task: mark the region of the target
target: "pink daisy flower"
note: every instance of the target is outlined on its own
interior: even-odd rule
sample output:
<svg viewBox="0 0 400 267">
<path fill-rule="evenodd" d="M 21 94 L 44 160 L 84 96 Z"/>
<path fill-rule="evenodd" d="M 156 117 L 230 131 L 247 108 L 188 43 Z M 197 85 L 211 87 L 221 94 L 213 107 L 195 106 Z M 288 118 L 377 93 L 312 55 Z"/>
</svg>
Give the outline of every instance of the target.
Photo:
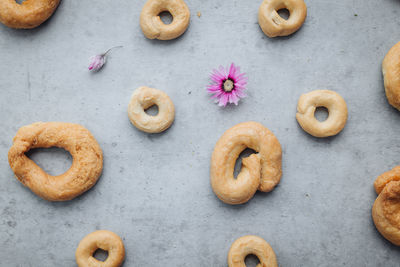
<svg viewBox="0 0 400 267">
<path fill-rule="evenodd" d="M 209 93 L 213 94 L 212 98 L 216 99 L 219 105 L 225 107 L 229 103 L 233 103 L 237 105 L 240 99 L 246 97 L 245 92 L 248 78 L 246 77 L 246 73 L 240 73 L 240 68 L 233 63 L 232 63 L 229 68 L 225 68 L 220 65 L 218 70 L 214 69 L 210 77 L 212 82 L 207 89 Z"/>
</svg>

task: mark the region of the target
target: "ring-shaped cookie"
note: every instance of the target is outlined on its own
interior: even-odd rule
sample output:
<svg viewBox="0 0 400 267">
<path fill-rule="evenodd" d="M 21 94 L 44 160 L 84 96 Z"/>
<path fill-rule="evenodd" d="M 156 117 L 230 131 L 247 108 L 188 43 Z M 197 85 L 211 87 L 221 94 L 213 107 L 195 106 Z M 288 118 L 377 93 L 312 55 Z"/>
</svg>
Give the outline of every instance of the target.
<svg viewBox="0 0 400 267">
<path fill-rule="evenodd" d="M 128 115 L 131 122 L 134 126 L 143 131 L 149 133 L 158 133 L 163 131 L 170 127 L 174 120 L 175 114 L 175 110 L 173 102 L 167 94 L 159 90 L 153 88 L 145 87 L 140 87 L 133 92 L 128 108 Z M 149 115 L 144 111 L 154 105 L 158 106 L 158 114 L 154 116 Z"/>
<path fill-rule="evenodd" d="M 190 12 L 184 0 L 148 0 L 144 6 L 141 12 L 140 19 L 140 25 L 143 32 L 146 37 L 150 39 L 169 40 L 177 38 L 185 32 L 189 24 L 190 20 Z M 165 24 L 161 19 L 159 14 L 163 12 L 168 12 L 172 15 L 173 19 L 170 24 Z"/>
<path fill-rule="evenodd" d="M 0 22 L 7 26 L 11 28 L 22 29 L 27 29 L 34 28 L 38 26 L 48 19 L 54 12 L 58 6 L 61 0 L 27 0 L 19 4 L 14 0 L 0 0 Z"/>
<path fill-rule="evenodd" d="M 212 154 L 210 175 L 212 189 L 220 200 L 228 204 L 241 204 L 247 202 L 255 193 L 258 190 L 266 192 L 272 191 L 279 182 L 282 174 L 281 165 L 282 152 L 280 143 L 273 133 L 261 124 L 256 122 L 245 122 L 236 125 L 225 132 L 218 141 Z M 233 173 L 236 161 L 241 153 L 246 147 L 258 152 L 242 159 L 242 169 L 235 180 Z"/>
<path fill-rule="evenodd" d="M 112 232 L 107 230 L 99 230 L 89 234 L 82 239 L 77 247 L 75 255 L 77 264 L 80 267 L 117 267 L 121 266 L 124 260 L 125 256 L 125 250 L 123 242 L 119 236 Z M 108 258 L 104 261 L 100 261 L 93 257 L 93 255 L 97 249 L 101 249 L 108 252 Z"/>
<path fill-rule="evenodd" d="M 397 109 L 400 110 L 400 42 L 392 47 L 386 55 L 383 61 L 382 66 L 382 70 L 384 78 L 384 85 L 387 98 L 390 104 Z"/>
<path fill-rule="evenodd" d="M 305 2 L 302 0 L 264 0 L 260 6 L 258 16 L 259 24 L 262 30 L 268 37 L 285 36 L 289 35 L 297 31 L 303 24 L 306 18 L 307 14 L 307 8 Z M 277 12 L 282 9 L 287 9 L 290 14 L 287 20 L 281 17 Z"/>
<path fill-rule="evenodd" d="M 13 140 L 13 144 L 8 153 L 8 159 L 10 166 L 18 180 L 36 194 L 44 199 L 51 201 L 63 201 L 70 200 L 80 195 L 91 188 L 97 181 L 102 171 L 103 163 L 103 157 L 101 148 L 90 132 L 82 126 L 77 124 L 57 122 L 38 122 L 20 128 Z M 58 147 L 63 148 L 69 152 L 73 159 L 71 167 L 63 174 L 56 176 L 49 175 L 33 161 L 24 154 L 33 148 L 48 148 L 50 147 Z"/>
<path fill-rule="evenodd" d="M 245 260 L 246 256 L 251 255 L 257 256 L 260 262 L 256 267 L 278 267 L 276 256 L 271 246 L 263 239 L 257 236 L 252 235 L 248 235 L 240 238 L 235 241 L 232 245 L 229 251 L 228 256 L 228 267 L 246 267 Z"/>
<path fill-rule="evenodd" d="M 346 102 L 338 93 L 328 90 L 317 90 L 301 95 L 298 101 L 296 119 L 305 132 L 316 137 L 326 137 L 338 134 L 344 127 L 347 121 L 348 113 Z M 315 117 L 315 112 L 317 107 L 325 107 L 328 111 L 329 114 L 327 120 L 320 122 Z"/>
<path fill-rule="evenodd" d="M 391 170 L 382 174 L 375 180 L 374 185 L 375 190 L 378 196 L 374 203 L 372 210 L 372 215 L 374 223 L 378 231 L 388 240 L 395 245 L 400 246 L 400 165 Z"/>
</svg>

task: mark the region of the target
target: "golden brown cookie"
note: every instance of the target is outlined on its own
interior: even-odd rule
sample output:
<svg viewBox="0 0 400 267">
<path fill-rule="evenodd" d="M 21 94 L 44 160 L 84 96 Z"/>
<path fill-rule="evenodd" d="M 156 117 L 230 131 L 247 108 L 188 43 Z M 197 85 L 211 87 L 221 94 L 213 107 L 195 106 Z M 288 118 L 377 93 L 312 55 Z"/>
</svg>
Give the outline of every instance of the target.
<svg viewBox="0 0 400 267">
<path fill-rule="evenodd" d="M 388 240 L 395 245 L 400 246 L 400 165 L 391 170 L 382 174 L 375 180 L 374 186 L 378 196 L 374 203 L 372 210 L 372 216 L 376 227 L 381 234 Z"/>
<path fill-rule="evenodd" d="M 61 0 L 27 0 L 19 4 L 14 0 L 0 0 L 0 22 L 7 26 L 11 28 L 22 29 L 27 29 L 34 28 L 38 26 L 48 19 L 54 12 L 58 6 Z"/>
<path fill-rule="evenodd" d="M 104 230 L 99 230 L 89 234 L 81 240 L 76 251 L 76 262 L 79 267 L 117 267 L 121 266 L 124 260 L 125 256 L 125 250 L 123 242 L 119 236 L 114 233 L 110 231 Z M 101 249 L 108 252 L 108 258 L 104 261 L 100 261 L 93 257 L 93 255 L 97 249 Z"/>
<path fill-rule="evenodd" d="M 258 16 L 259 24 L 262 30 L 268 37 L 285 36 L 289 35 L 297 31 L 303 24 L 306 18 L 307 14 L 307 9 L 306 5 L 303 0 L 264 0 L 260 6 Z M 287 9 L 290 14 L 287 20 L 281 17 L 277 12 L 282 9 Z"/>
<path fill-rule="evenodd" d="M 184 0 L 148 0 L 144 6 L 141 13 L 140 18 L 140 25 L 143 32 L 146 37 L 150 39 L 169 40 L 177 38 L 185 32 L 189 24 L 190 20 L 190 12 Z M 170 24 L 164 24 L 159 15 L 163 12 L 168 12 L 172 15 L 173 19 Z"/>
<path fill-rule="evenodd" d="M 214 149 L 211 160 L 211 169 L 210 173 L 211 179 L 211 183 L 213 190 L 219 199 L 228 204 L 241 204 L 247 202 L 255 193 L 258 190 L 265 192 L 271 191 L 279 182 L 282 174 L 281 165 L 281 161 L 282 153 L 280 143 L 273 133 L 261 124 L 256 122 L 243 122 L 227 130 L 218 141 Z M 242 169 L 235 180 L 233 174 L 236 161 L 242 151 L 247 148 L 255 150 L 258 153 L 242 159 Z"/>
<path fill-rule="evenodd" d="M 338 134 L 344 127 L 347 121 L 348 114 L 346 102 L 338 93 L 328 90 L 317 90 L 301 95 L 298 102 L 296 118 L 303 130 L 316 137 L 326 137 Z M 325 121 L 321 122 L 316 119 L 314 115 L 317 107 L 324 107 L 328 109 L 329 116 Z"/>
<path fill-rule="evenodd" d="M 228 258 L 228 267 L 246 267 L 245 263 L 245 259 L 249 254 L 257 256 L 260 262 L 256 267 L 278 267 L 276 256 L 271 246 L 263 239 L 257 236 L 252 235 L 248 235 L 240 238 L 235 241 L 232 245 L 229 251 Z"/>
<path fill-rule="evenodd" d="M 61 201 L 70 200 L 80 195 L 91 188 L 97 181 L 102 171 L 103 163 L 103 157 L 101 148 L 90 132 L 82 126 L 77 124 L 57 122 L 38 122 L 20 128 L 13 140 L 13 144 L 8 153 L 8 159 L 10 166 L 18 180 L 23 184 L 29 188 L 36 194 L 44 199 L 52 201 Z M 48 148 L 50 147 L 58 147 L 63 148 L 69 152 L 73 158 L 73 162 L 70 168 L 63 174 L 56 176 L 52 176 L 47 173 L 24 154 L 34 148 Z"/>
<path fill-rule="evenodd" d="M 156 89 L 143 86 L 144 87 L 140 87 L 133 92 L 128 108 L 128 115 L 131 122 L 134 126 L 143 131 L 149 133 L 158 133 L 164 131 L 170 127 L 174 120 L 175 114 L 175 110 L 173 102 L 167 94 L 161 91 Z M 149 115 L 144 111 L 154 105 L 158 106 L 158 114 L 154 116 Z"/>
<path fill-rule="evenodd" d="M 397 109 L 400 110 L 400 42 L 391 48 L 385 57 L 382 64 L 382 70 L 384 78 L 384 85 L 387 98 L 390 104 Z"/>
</svg>

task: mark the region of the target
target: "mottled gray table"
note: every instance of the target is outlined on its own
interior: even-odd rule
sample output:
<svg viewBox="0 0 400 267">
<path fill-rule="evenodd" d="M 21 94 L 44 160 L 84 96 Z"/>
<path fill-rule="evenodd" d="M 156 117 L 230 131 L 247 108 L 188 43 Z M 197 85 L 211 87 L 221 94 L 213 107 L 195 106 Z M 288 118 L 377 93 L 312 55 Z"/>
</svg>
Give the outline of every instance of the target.
<svg viewBox="0 0 400 267">
<path fill-rule="evenodd" d="M 143 36 L 138 21 L 143 1 L 80 1 L 64 0 L 52 18 L 42 26 L 33 30 L 19 31 L 0 26 L 0 171 L 0 266 L 75 266 L 74 254 L 78 243 L 85 235 L 97 229 L 109 229 L 123 237 L 127 252 L 125 266 L 227 266 L 226 259 L 229 247 L 236 238 L 248 234 L 256 234 L 267 240 L 275 250 L 280 266 L 399 266 L 400 250 L 382 238 L 373 225 L 370 210 L 376 196 L 372 183 L 376 177 L 399 163 L 400 112 L 389 106 L 385 97 L 381 72 L 381 61 L 390 47 L 400 40 L 400 0 L 344 0 L 338 1 L 308 0 L 308 17 L 302 29 L 290 37 L 271 39 L 264 36 L 257 23 L 257 14 L 260 1 L 224 0 L 186 0 L 192 14 L 189 30 L 179 39 L 166 42 L 148 40 Z M 62 203 L 53 203 L 42 200 L 25 188 L 14 178 L 7 161 L 7 152 L 18 127 L 37 121 L 63 121 L 83 124 L 95 135 L 104 152 L 104 171 L 95 188 L 74 200 Z M 209 185 L 209 161 L 215 143 L 225 130 L 237 123 L 248 120 L 259 121 L 273 131 L 281 142 L 283 150 L 283 177 L 278 187 L 272 193 L 258 193 L 247 205 L 229 206 L 224 204 L 215 197 Z M 343 132 L 334 138 L 316 139 L 302 131 L 295 119 L 297 100 L 301 93 L 324 88 L 337 91 L 346 99 L 349 109 L 349 120 Z M 126 111 L 132 90 L 142 85 L 156 87 L 168 93 L 176 105 L 176 121 L 166 133 L 152 135 L 140 132 L 130 124 Z M 221 64 L 228 65 L 233 61 L 249 74 L 248 97 L 238 105 L 221 109 L 212 102 L 206 92 L 209 71 Z M 57 149 L 35 151 L 29 155 L 47 171 L 56 175 L 68 169 L 71 159 L 67 153 Z M 122 49 L 113 51 L 105 68 L 95 75 L 87 71 L 88 57 L 115 45 L 124 45 Z"/>
</svg>

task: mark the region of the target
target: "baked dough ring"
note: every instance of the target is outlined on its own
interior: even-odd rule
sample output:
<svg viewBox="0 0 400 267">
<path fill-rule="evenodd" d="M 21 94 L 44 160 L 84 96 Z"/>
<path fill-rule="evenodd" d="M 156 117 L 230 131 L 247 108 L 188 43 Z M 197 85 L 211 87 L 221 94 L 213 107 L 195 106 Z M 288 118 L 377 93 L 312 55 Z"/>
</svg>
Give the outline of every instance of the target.
<svg viewBox="0 0 400 267">
<path fill-rule="evenodd" d="M 91 188 L 97 181 L 102 171 L 103 163 L 102 151 L 98 143 L 89 131 L 81 125 L 69 123 L 55 122 L 38 122 L 20 128 L 13 140 L 13 144 L 8 153 L 8 157 L 9 163 L 17 179 L 23 184 L 29 188 L 36 194 L 44 199 L 52 201 L 61 201 L 70 200 L 80 195 Z M 56 176 L 52 176 L 47 173 L 24 154 L 34 148 L 48 148 L 51 147 L 58 147 L 63 148 L 69 152 L 73 158 L 71 168 L 63 174 Z"/>
<path fill-rule="evenodd" d="M 143 32 L 146 37 L 150 39 L 169 40 L 177 38 L 185 32 L 189 24 L 190 20 L 190 13 L 189 9 L 186 4 L 183 0 L 148 0 L 144 6 L 141 13 L 140 18 L 140 25 Z M 159 14 L 166 11 L 168 12 L 173 16 L 173 21 L 169 24 L 165 24 L 160 18 Z"/>
<path fill-rule="evenodd" d="M 259 24 L 262 30 L 268 37 L 285 36 L 289 35 L 297 31 L 303 24 L 306 18 L 307 14 L 307 8 L 305 2 L 302 0 L 264 0 L 260 6 L 258 16 Z M 283 18 L 276 12 L 282 9 L 287 9 L 290 14 L 287 20 Z"/>
<path fill-rule="evenodd" d="M 384 85 L 387 98 L 390 104 L 397 109 L 400 110 L 400 42 L 391 48 L 385 57 L 383 61 L 382 68 L 384 79 Z"/>
<path fill-rule="evenodd" d="M 248 235 L 240 238 L 235 241 L 232 245 L 229 251 L 228 258 L 228 267 L 246 267 L 245 262 L 245 258 L 249 255 L 253 255 L 257 256 L 260 262 L 256 267 L 278 267 L 276 256 L 271 246 L 263 239 L 257 236 L 252 235 Z"/>
<path fill-rule="evenodd" d="M 131 122 L 134 126 L 143 131 L 149 133 L 158 133 L 163 131 L 170 127 L 174 120 L 175 112 L 174 104 L 167 94 L 161 91 L 156 89 L 142 86 L 144 87 L 140 87 L 133 92 L 128 108 L 128 115 Z M 155 116 L 148 115 L 145 110 L 154 105 L 158 105 L 158 114 Z"/>
<path fill-rule="evenodd" d="M 77 265 L 80 267 L 117 267 L 121 266 L 124 260 L 125 256 L 125 250 L 123 242 L 119 236 L 112 232 L 107 230 L 100 230 L 91 233 L 84 237 L 80 242 L 78 246 L 75 254 Z M 104 262 L 100 261 L 93 257 L 93 255 L 97 249 L 101 249 L 108 252 L 108 257 Z"/>
<path fill-rule="evenodd" d="M 400 166 L 397 166 L 390 171 L 383 173 L 375 180 L 374 186 L 378 196 L 374 203 L 372 210 L 372 216 L 376 227 L 381 234 L 388 240 L 395 245 L 400 246 Z"/>
<path fill-rule="evenodd" d="M 0 0 L 0 22 L 9 27 L 19 29 L 27 29 L 34 28 L 38 26 L 48 19 L 54 12 L 58 6 L 61 0 L 27 0 L 19 4 L 14 0 Z"/>
<path fill-rule="evenodd" d="M 343 129 L 347 121 L 348 113 L 346 102 L 338 93 L 328 90 L 317 90 L 301 95 L 298 102 L 296 118 L 303 130 L 316 137 L 326 137 L 336 135 Z M 317 107 L 324 107 L 328 109 L 329 115 L 325 121 L 321 122 L 316 119 L 314 115 Z"/>
<path fill-rule="evenodd" d="M 280 143 L 273 133 L 261 124 L 256 122 L 243 122 L 227 130 L 218 141 L 214 149 L 211 160 L 211 183 L 213 190 L 219 199 L 228 204 L 241 204 L 247 202 L 255 193 L 257 189 L 264 192 L 270 192 L 279 182 L 282 174 L 281 165 L 281 159 L 282 155 Z M 242 159 L 242 168 L 236 179 L 233 175 L 235 163 L 241 152 L 247 148 L 251 148 L 258 153 Z"/>
</svg>

